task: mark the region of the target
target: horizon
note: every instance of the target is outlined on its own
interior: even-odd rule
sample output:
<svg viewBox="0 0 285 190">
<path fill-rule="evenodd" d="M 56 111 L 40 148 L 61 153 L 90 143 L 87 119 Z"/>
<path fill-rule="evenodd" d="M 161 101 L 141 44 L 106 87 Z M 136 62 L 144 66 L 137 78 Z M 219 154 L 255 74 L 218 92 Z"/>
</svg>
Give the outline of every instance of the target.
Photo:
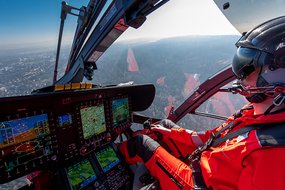
<svg viewBox="0 0 285 190">
<path fill-rule="evenodd" d="M 57 41 L 49 41 L 45 40 L 45 41 L 32 42 L 28 43 L 18 43 L 10 44 L 4 47 L 0 46 L 0 51 L 20 50 L 28 48 L 27 50 L 31 50 L 39 48 L 47 48 L 52 51 L 56 49 L 57 47 Z M 238 36 L 240 35 L 230 34 L 222 34 L 218 35 L 218 34 L 209 35 L 204 34 L 200 35 L 194 34 L 189 34 L 191 35 L 179 36 L 173 36 L 162 38 L 154 38 L 156 37 L 148 38 L 139 38 L 135 39 L 135 38 L 121 40 L 117 40 L 113 43 L 115 44 L 126 43 L 137 43 L 156 42 L 162 40 L 166 40 L 178 38 L 189 38 L 210 37 L 215 37 L 222 36 L 220 37 L 231 36 Z M 68 43 L 62 43 L 60 48 L 70 48 L 72 44 Z M 44 51 L 44 49 L 42 50 L 38 50 L 40 51 Z M 1 51 L 0 54 L 1 56 Z"/>
</svg>

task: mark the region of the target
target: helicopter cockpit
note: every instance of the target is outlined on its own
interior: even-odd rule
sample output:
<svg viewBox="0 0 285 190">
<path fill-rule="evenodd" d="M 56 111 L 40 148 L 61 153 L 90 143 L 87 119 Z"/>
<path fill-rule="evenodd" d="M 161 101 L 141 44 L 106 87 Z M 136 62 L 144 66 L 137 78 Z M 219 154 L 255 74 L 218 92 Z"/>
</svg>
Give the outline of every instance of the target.
<svg viewBox="0 0 285 190">
<path fill-rule="evenodd" d="M 230 88 L 235 78 L 230 66 L 232 55 L 235 50 L 234 43 L 240 37 L 238 32 L 232 35 L 213 37 L 194 36 L 194 38 L 171 38 L 137 42 L 131 41 L 114 43 L 119 37 L 124 35 L 128 28 L 140 28 L 145 22 L 148 16 L 171 3 L 166 0 L 109 0 L 105 1 L 91 0 L 86 5 L 79 8 L 62 1 L 60 16 L 61 21 L 57 46 L 52 84 L 35 89 L 31 94 L 27 94 L 0 98 L 1 113 L 0 118 L 0 183 L 3 184 L 27 175 L 30 181 L 38 180 L 40 189 L 50 188 L 63 189 L 115 189 L 137 189 L 134 184 L 139 179 L 141 190 L 152 189 L 159 189 L 159 185 L 148 173 L 132 169 L 125 161 L 115 145 L 127 139 L 140 130 L 147 130 L 146 122 L 156 122 L 164 118 L 168 118 L 182 127 L 198 130 L 205 130 L 217 126 L 231 114 L 240 108 L 245 104 L 245 99 L 236 97 L 236 92 Z M 249 8 L 259 5 L 260 9 L 254 10 L 263 10 L 262 2 L 250 2 L 244 1 L 238 4 L 234 1 L 227 1 L 215 0 L 215 4 L 241 33 L 266 19 L 278 16 L 280 11 L 275 11 L 275 15 L 268 15 L 258 19 L 249 14 L 244 14 L 240 19 L 236 19 L 237 10 L 242 10 L 241 6 Z M 69 16 L 76 16 L 77 24 L 73 41 L 67 52 L 65 68 L 59 67 L 61 48 L 65 22 Z M 27 184 L 19 189 L 36 189 L 36 184 Z M 197 54 L 204 53 L 202 62 L 198 64 Z M 198 47 L 182 46 L 183 43 L 199 45 Z M 279 7 L 279 1 L 274 1 L 272 7 Z M 41 175 L 46 176 L 47 181 L 38 179 Z M 247 17 L 253 22 L 244 24 Z M 128 63 L 122 67 L 121 62 Z M 216 67 L 214 75 L 212 66 Z M 215 47 L 221 51 L 214 51 Z M 215 64 L 210 66 L 209 61 Z M 8 66 L 3 70 L 9 70 Z M 160 102 L 166 102 L 157 106 Z M 213 75 L 209 78 L 209 73 Z"/>
</svg>

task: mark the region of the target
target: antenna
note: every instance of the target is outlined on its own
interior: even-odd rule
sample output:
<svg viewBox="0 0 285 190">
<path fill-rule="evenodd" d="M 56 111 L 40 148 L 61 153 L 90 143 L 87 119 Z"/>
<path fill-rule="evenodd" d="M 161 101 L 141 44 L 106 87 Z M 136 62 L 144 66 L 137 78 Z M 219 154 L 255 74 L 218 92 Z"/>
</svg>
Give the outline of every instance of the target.
<svg viewBox="0 0 285 190">
<path fill-rule="evenodd" d="M 57 72 L 59 57 L 61 44 L 63 31 L 65 19 L 66 19 L 67 14 L 70 14 L 75 16 L 79 16 L 79 14 L 76 14 L 71 11 L 74 10 L 80 11 L 82 10 L 68 5 L 65 1 L 62 1 L 61 14 L 61 20 L 59 34 L 57 48 L 56 58 L 55 65 L 53 81 L 53 83 L 54 85 L 57 80 Z"/>
</svg>

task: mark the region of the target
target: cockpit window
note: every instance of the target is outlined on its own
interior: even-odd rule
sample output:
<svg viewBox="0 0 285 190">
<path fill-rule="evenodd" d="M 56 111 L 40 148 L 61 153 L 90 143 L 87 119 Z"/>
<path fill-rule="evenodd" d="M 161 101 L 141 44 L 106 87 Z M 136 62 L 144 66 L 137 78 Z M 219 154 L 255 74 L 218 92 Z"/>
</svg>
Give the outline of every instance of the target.
<svg viewBox="0 0 285 190">
<path fill-rule="evenodd" d="M 188 37 L 171 38 L 163 39 L 151 42 L 134 42 L 131 44 L 120 42 L 117 43 L 106 52 L 97 63 L 98 69 L 94 73 L 94 84 L 99 83 L 103 85 L 112 84 L 113 80 L 119 83 L 126 83 L 132 81 L 137 84 L 144 83 L 151 83 L 155 85 L 156 89 L 156 95 L 152 106 L 143 114 L 157 118 L 166 118 L 172 108 L 176 108 L 187 99 L 196 88 L 213 74 L 231 63 L 232 57 L 236 49 L 233 43 L 239 36 L 186 36 Z"/>
<path fill-rule="evenodd" d="M 238 94 L 234 94 L 226 92 L 217 92 L 194 111 L 197 114 L 191 114 L 191 116 L 186 116 L 188 117 L 183 118 L 184 124 L 187 120 L 191 120 L 190 127 L 192 124 L 192 129 L 194 128 L 196 130 L 201 131 L 211 129 L 216 127 L 220 124 L 227 118 L 238 111 L 239 110 L 247 103 L 246 99 L 242 96 Z M 223 87 L 222 86 L 223 89 L 228 88 L 232 86 L 232 83 L 230 83 Z M 200 125 L 201 120 L 203 120 L 204 124 Z M 189 128 L 189 125 L 184 127 Z M 200 117 L 204 117 L 203 119 Z"/>
</svg>

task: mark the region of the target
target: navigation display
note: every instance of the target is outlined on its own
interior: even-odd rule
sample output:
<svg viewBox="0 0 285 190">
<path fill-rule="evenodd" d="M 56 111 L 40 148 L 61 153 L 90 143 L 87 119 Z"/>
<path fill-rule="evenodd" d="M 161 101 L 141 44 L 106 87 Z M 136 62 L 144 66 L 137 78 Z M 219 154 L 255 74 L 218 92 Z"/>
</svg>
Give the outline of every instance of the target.
<svg viewBox="0 0 285 190">
<path fill-rule="evenodd" d="M 104 172 L 106 172 L 112 168 L 120 162 L 120 161 L 112 147 L 108 147 L 100 151 L 95 153 L 95 155 L 100 165 Z"/>
<path fill-rule="evenodd" d="M 66 115 L 62 115 L 58 116 L 58 118 L 59 126 L 62 127 L 70 126 L 72 123 L 72 116 L 69 114 L 64 114 Z"/>
<path fill-rule="evenodd" d="M 84 160 L 74 165 L 67 168 L 67 173 L 69 181 L 73 190 L 78 190 L 82 189 L 92 182 L 96 180 L 96 175 L 88 159 L 84 159 Z"/>
<path fill-rule="evenodd" d="M 80 109 L 81 118 L 82 122 L 83 133 L 84 139 L 88 139 L 94 135 L 96 135 L 106 131 L 106 124 L 105 120 L 104 107 L 102 103 L 101 105 L 89 107 L 84 108 Z"/>
<path fill-rule="evenodd" d="M 8 172 L 19 166 L 24 165 L 47 156 L 53 154 L 52 145 L 50 134 L 48 118 L 47 114 L 38 115 L 6 121 L 0 122 L 0 143 L 1 153 L 0 157 L 4 164 L 4 169 Z"/>
<path fill-rule="evenodd" d="M 114 127 L 116 127 L 121 124 L 129 121 L 129 109 L 128 98 L 123 98 L 121 99 L 116 99 L 112 101 L 112 109 L 113 119 Z"/>
</svg>

